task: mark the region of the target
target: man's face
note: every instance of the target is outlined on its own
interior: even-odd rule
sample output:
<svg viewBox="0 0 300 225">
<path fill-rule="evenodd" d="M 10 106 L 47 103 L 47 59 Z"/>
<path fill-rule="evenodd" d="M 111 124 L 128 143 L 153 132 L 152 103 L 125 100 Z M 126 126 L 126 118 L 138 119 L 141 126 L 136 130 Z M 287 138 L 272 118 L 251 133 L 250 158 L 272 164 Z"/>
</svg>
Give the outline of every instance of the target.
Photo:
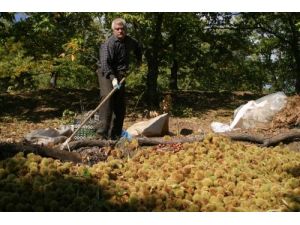
<svg viewBox="0 0 300 225">
<path fill-rule="evenodd" d="M 114 27 L 113 32 L 114 36 L 115 36 L 119 39 L 121 40 L 124 39 L 124 38 L 126 34 L 126 32 L 124 26 L 121 24 L 114 24 Z"/>
</svg>

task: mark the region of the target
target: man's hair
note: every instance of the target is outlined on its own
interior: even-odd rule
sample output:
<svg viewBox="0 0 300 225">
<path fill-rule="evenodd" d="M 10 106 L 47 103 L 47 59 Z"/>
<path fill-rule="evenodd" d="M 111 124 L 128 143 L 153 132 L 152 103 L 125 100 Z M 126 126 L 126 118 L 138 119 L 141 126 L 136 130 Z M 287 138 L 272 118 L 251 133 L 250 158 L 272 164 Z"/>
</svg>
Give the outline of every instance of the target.
<svg viewBox="0 0 300 225">
<path fill-rule="evenodd" d="M 112 31 L 114 28 L 115 24 L 119 24 L 123 25 L 124 29 L 126 29 L 126 21 L 122 18 L 117 18 L 112 21 L 112 26 L 111 24 Z"/>
</svg>

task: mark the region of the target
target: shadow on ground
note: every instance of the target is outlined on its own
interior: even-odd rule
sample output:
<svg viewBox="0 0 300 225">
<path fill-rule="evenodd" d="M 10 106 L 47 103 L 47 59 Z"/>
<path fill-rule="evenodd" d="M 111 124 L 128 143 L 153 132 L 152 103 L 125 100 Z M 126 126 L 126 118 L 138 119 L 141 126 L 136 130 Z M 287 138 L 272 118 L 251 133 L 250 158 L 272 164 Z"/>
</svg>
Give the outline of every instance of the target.
<svg viewBox="0 0 300 225">
<path fill-rule="evenodd" d="M 21 151 L 15 155 L 8 152 L 4 155 L 5 149 L 0 149 L 0 212 L 66 212 L 112 211 L 135 211 L 138 209 L 128 203 L 120 200 L 122 196 L 118 195 L 119 190 L 109 180 L 100 184 L 101 177 L 97 178 L 92 176 L 87 168 L 83 166 L 79 167 L 72 163 L 68 163 L 63 164 L 50 158 L 41 157 L 33 154 L 25 154 Z"/>
<path fill-rule="evenodd" d="M 35 122 L 39 122 L 46 119 L 60 118 L 65 110 L 69 110 L 78 113 L 95 109 L 99 103 L 99 90 L 97 89 L 90 90 L 78 89 L 46 89 L 36 91 L 12 94 L 6 93 L 0 94 L 0 104 L 1 106 L 0 117 L 8 116 L 19 119 Z M 232 110 L 245 103 L 250 100 L 254 100 L 261 96 L 255 94 L 247 93 L 217 92 L 179 91 L 172 94 L 172 105 L 171 114 L 180 117 L 198 116 L 209 110 L 225 109 Z M 138 98 L 141 93 L 128 92 L 127 97 L 128 106 L 127 107 L 127 113 L 142 113 L 147 107 L 145 101 L 139 101 Z M 166 94 L 163 94 L 162 99 Z"/>
<path fill-rule="evenodd" d="M 184 211 L 199 211 L 200 207 L 196 207 L 189 208 L 189 201 L 176 197 L 172 193 L 169 198 L 165 194 L 151 193 L 148 189 L 144 189 L 145 196 L 136 195 L 133 198 L 130 193 L 130 187 L 119 186 L 113 181 L 123 174 L 114 173 L 113 167 L 110 168 L 110 172 L 104 171 L 102 175 L 98 172 L 93 175 L 87 167 L 74 168 L 75 164 L 69 165 L 57 163 L 53 159 L 47 158 L 42 158 L 36 155 L 26 155 L 19 152 L 16 156 L 0 155 L 0 212 L 99 212 L 113 212 L 118 211 L 123 212 L 152 211 Z M 295 194 L 289 194 L 284 198 L 289 200 L 288 207 L 288 211 L 299 211 L 299 195 Z M 299 177 L 299 166 L 289 171 L 294 177 Z M 101 179 L 108 175 L 109 179 Z"/>
<path fill-rule="evenodd" d="M 44 89 L 46 90 L 41 90 L 30 92 L 12 94 L 6 93 L 0 95 L 0 104 L 1 106 L 0 117 L 8 116 L 23 120 L 35 122 L 39 122 L 43 120 L 48 119 L 58 118 L 62 116 L 63 112 L 67 109 L 75 112 L 79 112 L 83 111 L 90 110 L 96 107 L 99 96 L 99 91 L 96 89 L 91 90 L 61 89 Z"/>
</svg>

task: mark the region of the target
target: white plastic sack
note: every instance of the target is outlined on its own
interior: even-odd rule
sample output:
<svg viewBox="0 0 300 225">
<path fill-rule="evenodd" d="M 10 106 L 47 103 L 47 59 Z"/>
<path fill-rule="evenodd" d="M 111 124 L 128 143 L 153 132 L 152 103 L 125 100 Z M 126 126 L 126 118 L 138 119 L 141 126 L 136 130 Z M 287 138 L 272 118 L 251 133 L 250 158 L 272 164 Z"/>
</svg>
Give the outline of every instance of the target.
<svg viewBox="0 0 300 225">
<path fill-rule="evenodd" d="M 229 125 L 224 124 L 216 122 L 213 122 L 211 125 L 212 130 L 215 132 L 225 132 L 230 131 L 236 128 L 243 128 L 247 129 L 250 128 L 254 128 L 266 123 L 270 122 L 275 114 L 285 107 L 287 100 L 286 95 L 282 92 L 278 92 L 263 97 L 254 101 L 250 101 L 246 104 L 241 106 L 234 111 L 234 118 L 233 122 Z"/>
<path fill-rule="evenodd" d="M 159 116 L 153 118 L 147 121 L 144 121 L 136 123 L 131 126 L 127 129 L 127 131 L 132 137 L 141 136 L 151 137 L 158 136 L 162 136 L 167 133 L 168 133 L 169 129 L 168 126 L 168 122 L 169 118 L 168 113 L 166 113 Z"/>
<path fill-rule="evenodd" d="M 211 125 L 212 130 L 216 133 L 219 133 L 231 131 L 230 125 L 221 123 L 219 122 L 212 122 Z"/>
<path fill-rule="evenodd" d="M 264 124 L 272 121 L 272 119 L 277 112 L 284 108 L 287 102 L 287 96 L 282 92 L 278 92 L 271 94 L 258 99 L 253 103 L 251 107 L 247 110 L 246 111 L 238 122 L 234 127 L 244 128 L 246 129 L 250 128 L 254 128 L 262 124 Z M 243 105 L 236 109 L 234 113 L 234 118 L 235 118 L 241 109 L 242 109 Z"/>
</svg>

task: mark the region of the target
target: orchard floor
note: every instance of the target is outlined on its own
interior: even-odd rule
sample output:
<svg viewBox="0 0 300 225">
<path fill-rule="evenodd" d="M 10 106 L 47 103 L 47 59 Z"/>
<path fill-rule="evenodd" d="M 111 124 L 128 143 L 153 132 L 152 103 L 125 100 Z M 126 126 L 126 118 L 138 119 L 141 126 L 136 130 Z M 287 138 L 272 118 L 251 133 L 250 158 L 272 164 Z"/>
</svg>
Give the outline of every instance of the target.
<svg viewBox="0 0 300 225">
<path fill-rule="evenodd" d="M 32 154 L 25 155 L 21 152 L 14 156 L 0 161 L 0 211 L 219 211 L 300 211 L 300 152 L 291 151 L 281 146 L 273 148 L 261 148 L 249 143 L 233 142 L 226 138 L 210 134 L 210 122 L 215 121 L 230 123 L 234 109 L 250 100 L 257 99 L 259 96 L 248 93 L 181 92 L 173 96 L 169 126 L 170 132 L 176 135 L 181 133 L 183 128 L 194 133 L 204 132 L 206 136 L 203 142 L 183 144 L 178 151 L 172 151 L 150 147 L 137 152 L 131 159 L 117 157 L 118 149 L 104 162 L 100 162 L 91 166 L 62 162 Z M 43 90 L 32 92 L 0 94 L 0 143 L 20 142 L 28 132 L 39 128 L 56 127 L 68 121 L 67 112 L 79 113 L 94 109 L 98 103 L 98 90 Z M 139 96 L 129 93 L 127 115 L 124 126 L 126 128 L 132 124 L 145 119 L 148 114 Z"/>
<path fill-rule="evenodd" d="M 23 140 L 24 136 L 33 130 L 44 128 L 57 128 L 61 125 L 67 123 L 67 117 L 63 115 L 65 111 L 69 111 L 79 114 L 94 109 L 98 103 L 98 90 L 56 89 L 46 89 L 32 92 L 10 93 L 4 93 L 0 94 L 0 103 L 1 107 L 0 116 L 0 142 L 19 142 Z M 233 120 L 233 110 L 250 100 L 254 100 L 262 96 L 247 92 L 202 92 L 196 91 L 185 92 L 183 91 L 173 95 L 171 106 L 169 122 L 169 131 L 174 135 L 178 135 L 184 132 L 196 134 L 199 133 L 208 133 L 212 132 L 210 125 L 213 121 L 216 121 L 228 124 Z M 147 120 L 150 113 L 137 94 L 129 93 L 127 97 L 127 112 L 124 124 L 125 129 L 135 123 L 143 120 Z M 292 150 L 300 151 L 300 142 L 296 142 L 286 145 Z M 283 130 L 267 130 L 268 135 L 280 133 Z M 260 130 L 253 133 L 267 132 L 264 130 Z M 161 113 L 159 108 L 156 112 Z"/>
<path fill-rule="evenodd" d="M 0 116 L 0 142 L 16 142 L 21 141 L 24 135 L 35 129 L 51 127 L 54 128 L 66 122 L 63 116 L 64 111 L 68 110 L 79 114 L 83 111 L 93 110 L 98 105 L 98 90 L 75 90 L 71 89 L 65 90 L 55 89 L 57 90 L 49 89 L 31 92 L 13 93 L 4 93 L 0 94 L 0 103 L 1 107 Z M 242 104 L 259 97 L 259 96 L 249 93 L 230 93 L 226 92 L 222 93 L 202 92 L 180 92 L 173 97 L 169 126 L 170 132 L 178 135 L 183 128 L 192 130 L 195 133 L 204 131 L 206 133 L 211 132 L 210 127 L 210 122 L 215 121 L 229 123 L 232 118 L 233 110 Z M 129 93 L 127 97 L 128 106 L 127 107 L 127 115 L 125 119 L 124 128 L 128 127 L 134 123 L 139 121 L 146 120 L 146 106 L 133 93 Z"/>
</svg>

